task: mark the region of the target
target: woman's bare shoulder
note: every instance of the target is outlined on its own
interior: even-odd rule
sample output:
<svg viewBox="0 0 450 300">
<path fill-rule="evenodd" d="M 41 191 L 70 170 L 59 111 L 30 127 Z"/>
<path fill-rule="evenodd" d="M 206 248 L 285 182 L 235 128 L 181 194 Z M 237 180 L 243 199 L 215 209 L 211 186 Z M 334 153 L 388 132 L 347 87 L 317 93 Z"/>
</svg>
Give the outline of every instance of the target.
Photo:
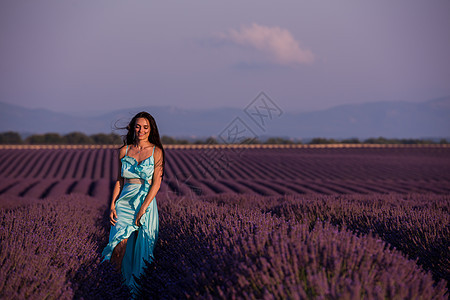
<svg viewBox="0 0 450 300">
<path fill-rule="evenodd" d="M 156 146 L 155 145 L 154 156 L 155 160 L 161 160 L 163 156 L 163 151 L 160 147 Z"/>
<path fill-rule="evenodd" d="M 162 154 L 162 149 L 160 147 L 156 146 L 155 145 L 154 155 L 157 156 L 161 156 Z"/>
<path fill-rule="evenodd" d="M 123 158 L 125 156 L 127 147 L 128 146 L 124 145 L 120 147 L 119 150 L 119 158 Z"/>
</svg>

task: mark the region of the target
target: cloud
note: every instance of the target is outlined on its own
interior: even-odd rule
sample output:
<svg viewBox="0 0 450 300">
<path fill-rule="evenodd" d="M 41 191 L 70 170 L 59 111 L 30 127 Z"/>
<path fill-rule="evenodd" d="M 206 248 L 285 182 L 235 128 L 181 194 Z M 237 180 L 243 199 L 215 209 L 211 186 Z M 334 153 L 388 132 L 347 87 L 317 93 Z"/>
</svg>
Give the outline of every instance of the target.
<svg viewBox="0 0 450 300">
<path fill-rule="evenodd" d="M 291 64 L 309 64 L 314 62 L 315 56 L 310 50 L 300 48 L 299 43 L 288 30 L 278 27 L 269 27 L 253 23 L 251 26 L 243 26 L 238 30 L 232 29 L 226 34 L 221 34 L 220 38 L 231 42 L 238 45 L 250 47 L 269 54 L 277 63 L 286 65 Z"/>
</svg>

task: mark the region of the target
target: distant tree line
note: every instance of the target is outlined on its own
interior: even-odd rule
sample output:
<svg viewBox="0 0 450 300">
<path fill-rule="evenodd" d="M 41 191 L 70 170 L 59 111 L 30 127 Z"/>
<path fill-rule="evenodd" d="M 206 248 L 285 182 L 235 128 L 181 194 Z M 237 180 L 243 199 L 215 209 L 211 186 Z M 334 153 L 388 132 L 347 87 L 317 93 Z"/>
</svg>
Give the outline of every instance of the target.
<svg viewBox="0 0 450 300">
<path fill-rule="evenodd" d="M 119 145 L 123 143 L 122 137 L 114 133 L 106 134 L 102 133 L 89 135 L 79 132 L 72 132 L 65 135 L 61 135 L 57 133 L 35 134 L 29 136 L 23 139 L 19 133 L 11 131 L 0 133 L 0 144 L 50 144 L 54 145 L 63 144 L 87 144 L 110 145 Z M 358 144 L 362 143 L 369 144 L 449 144 L 446 139 L 435 140 L 427 139 L 390 139 L 382 137 L 360 140 L 357 138 L 344 139 L 340 140 L 323 138 L 319 137 L 310 140 L 303 144 L 335 144 L 339 143 L 350 144 Z M 256 138 L 252 139 L 247 138 L 238 142 L 240 144 L 302 144 L 302 141 L 278 137 L 272 137 L 262 141 Z M 221 144 L 213 137 L 209 137 L 205 139 L 190 140 L 184 139 L 179 139 L 168 136 L 162 136 L 161 140 L 163 144 Z"/>
<path fill-rule="evenodd" d="M 72 132 L 65 135 L 61 135 L 57 133 L 34 134 L 22 139 L 19 133 L 10 131 L 6 132 L 0 133 L 0 144 L 49 144 L 53 145 L 64 144 L 92 144 L 107 145 L 122 144 L 122 140 L 121 136 L 114 133 L 107 134 L 101 133 L 97 134 L 89 135 L 79 132 Z"/>
<path fill-rule="evenodd" d="M 364 140 L 360 140 L 357 138 L 344 139 L 340 140 L 336 139 L 318 138 L 314 138 L 304 143 L 299 140 L 294 140 L 278 137 L 272 137 L 265 140 L 266 141 L 261 141 L 257 138 L 253 139 L 248 138 L 240 141 L 239 144 L 337 144 L 341 143 L 346 144 L 362 144 L 360 143 L 369 144 L 449 144 L 446 139 L 435 140 L 427 139 L 388 139 L 383 137 L 373 138 L 369 138 Z M 191 142 L 185 139 L 176 139 L 172 137 L 162 136 L 162 144 L 220 144 L 214 137 L 210 137 L 205 140 L 201 140 L 201 139 Z"/>
<path fill-rule="evenodd" d="M 437 141 L 429 139 L 398 139 L 394 138 L 390 139 L 382 137 L 376 138 L 369 138 L 361 141 L 357 138 L 345 139 L 340 140 L 321 138 L 315 138 L 310 141 L 309 144 L 333 144 L 337 143 L 350 144 L 357 144 L 361 143 L 368 144 L 448 144 L 448 141 L 445 139 L 441 139 Z"/>
</svg>

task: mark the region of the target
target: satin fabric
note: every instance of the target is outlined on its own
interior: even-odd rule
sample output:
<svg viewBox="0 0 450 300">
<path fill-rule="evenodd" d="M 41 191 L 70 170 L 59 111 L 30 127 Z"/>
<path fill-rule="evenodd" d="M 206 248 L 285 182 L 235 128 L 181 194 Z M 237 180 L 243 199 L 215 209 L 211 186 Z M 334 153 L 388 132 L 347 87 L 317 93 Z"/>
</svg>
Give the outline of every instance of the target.
<svg viewBox="0 0 450 300">
<path fill-rule="evenodd" d="M 136 216 L 150 189 L 151 185 L 149 182 L 153 178 L 154 166 L 154 147 L 152 155 L 140 163 L 132 157 L 125 155 L 121 160 L 121 176 L 124 178 L 139 178 L 144 180 L 144 184 L 130 183 L 124 184 L 123 188 L 115 204 L 117 215 L 117 223 L 110 230 L 109 241 L 102 253 L 103 261 L 110 260 L 114 249 L 123 239 L 128 239 L 126 249 L 125 255 L 122 262 L 122 274 L 125 282 L 133 292 L 136 288 L 133 275 L 139 277 L 143 271 L 144 263 L 144 259 L 150 262 L 154 259 L 153 252 L 158 237 L 159 225 L 156 196 L 151 202 L 145 213 L 140 220 L 141 227 L 134 225 Z M 127 145 L 126 155 L 128 150 Z"/>
</svg>

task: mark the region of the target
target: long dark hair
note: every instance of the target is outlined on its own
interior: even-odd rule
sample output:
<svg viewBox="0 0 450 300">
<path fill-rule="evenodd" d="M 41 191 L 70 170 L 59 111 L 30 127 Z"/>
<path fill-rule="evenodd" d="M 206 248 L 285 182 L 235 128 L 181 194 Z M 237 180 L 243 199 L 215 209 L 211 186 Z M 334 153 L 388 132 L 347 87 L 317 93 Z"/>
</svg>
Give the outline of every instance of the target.
<svg viewBox="0 0 450 300">
<path fill-rule="evenodd" d="M 131 120 L 125 129 L 127 130 L 127 134 L 123 137 L 123 141 L 124 145 L 123 146 L 129 145 L 133 145 L 137 146 L 138 140 L 135 135 L 135 130 L 136 120 L 139 118 L 144 118 L 148 120 L 150 127 L 149 142 L 153 144 L 157 147 L 161 149 L 162 153 L 162 162 L 157 162 L 162 164 L 162 178 L 164 174 L 165 160 L 165 154 L 163 146 L 161 142 L 159 133 L 157 125 L 155 120 L 152 115 L 144 111 L 142 111 L 135 115 Z M 155 168 L 157 163 L 155 162 Z"/>
</svg>

